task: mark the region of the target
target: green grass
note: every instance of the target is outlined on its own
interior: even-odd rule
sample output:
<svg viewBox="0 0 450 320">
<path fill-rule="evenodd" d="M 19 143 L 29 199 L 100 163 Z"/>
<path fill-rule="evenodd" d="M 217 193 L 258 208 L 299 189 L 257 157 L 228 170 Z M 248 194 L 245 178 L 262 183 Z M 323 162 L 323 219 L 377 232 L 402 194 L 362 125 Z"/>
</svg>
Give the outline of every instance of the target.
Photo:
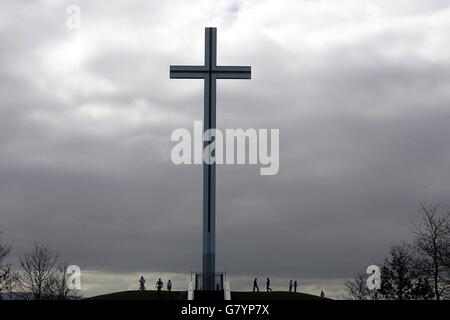
<svg viewBox="0 0 450 320">
<path fill-rule="evenodd" d="M 91 300 L 187 300 L 187 291 L 173 291 L 169 293 L 168 291 L 162 291 L 159 296 L 157 292 L 149 290 L 141 291 L 128 291 L 118 292 L 96 296 L 86 299 Z M 269 292 L 244 292 L 234 291 L 231 296 L 232 300 L 320 300 L 321 298 L 317 296 L 303 293 L 296 293 L 279 291 Z"/>
</svg>

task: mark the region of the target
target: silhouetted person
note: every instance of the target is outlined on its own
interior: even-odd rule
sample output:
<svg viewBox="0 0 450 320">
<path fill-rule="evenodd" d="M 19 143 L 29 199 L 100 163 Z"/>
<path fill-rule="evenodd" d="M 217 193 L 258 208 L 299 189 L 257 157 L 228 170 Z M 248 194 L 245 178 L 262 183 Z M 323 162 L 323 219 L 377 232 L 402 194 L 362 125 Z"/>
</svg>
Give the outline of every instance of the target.
<svg viewBox="0 0 450 320">
<path fill-rule="evenodd" d="M 267 278 L 266 283 L 266 288 L 267 292 L 272 291 L 272 289 L 270 287 L 270 280 L 271 279 Z"/>
<path fill-rule="evenodd" d="M 294 290 L 295 294 L 297 291 L 297 287 L 298 283 L 297 285 L 297 280 L 295 280 L 293 286 L 294 286 Z"/>
<path fill-rule="evenodd" d="M 160 294 L 161 290 L 163 287 L 163 283 L 161 279 L 162 278 L 159 278 L 156 284 L 156 289 L 157 287 L 158 294 Z"/>
<path fill-rule="evenodd" d="M 320 298 L 325 298 L 325 294 L 322 290 L 320 296 L 322 297 Z"/>
<path fill-rule="evenodd" d="M 292 280 L 290 280 L 289 285 L 289 292 L 292 292 L 293 284 Z"/>
<path fill-rule="evenodd" d="M 255 278 L 253 284 L 253 291 L 254 293 L 256 288 L 257 292 L 259 292 L 259 288 L 257 282 L 257 278 Z"/>
<path fill-rule="evenodd" d="M 145 290 L 145 280 L 143 276 L 142 275 L 139 281 L 139 290 Z"/>
<path fill-rule="evenodd" d="M 167 283 L 167 289 L 170 293 L 172 288 L 172 283 L 170 279 L 169 279 Z"/>
</svg>

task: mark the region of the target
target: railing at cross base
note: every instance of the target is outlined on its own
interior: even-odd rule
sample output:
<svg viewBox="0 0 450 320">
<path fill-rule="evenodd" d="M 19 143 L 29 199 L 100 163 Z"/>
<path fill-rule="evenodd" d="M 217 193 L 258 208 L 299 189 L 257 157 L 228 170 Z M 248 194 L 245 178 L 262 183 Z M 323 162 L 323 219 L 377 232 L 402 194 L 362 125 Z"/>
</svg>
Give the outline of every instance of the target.
<svg viewBox="0 0 450 320">
<path fill-rule="evenodd" d="M 225 287 L 226 276 L 226 272 L 218 272 L 211 274 L 205 274 L 201 272 L 191 272 L 191 281 L 193 281 L 193 290 L 204 290 L 204 280 L 209 281 L 210 285 L 212 281 L 213 285 L 209 286 L 214 290 L 223 291 Z M 208 280 L 203 278 L 208 277 Z"/>
</svg>

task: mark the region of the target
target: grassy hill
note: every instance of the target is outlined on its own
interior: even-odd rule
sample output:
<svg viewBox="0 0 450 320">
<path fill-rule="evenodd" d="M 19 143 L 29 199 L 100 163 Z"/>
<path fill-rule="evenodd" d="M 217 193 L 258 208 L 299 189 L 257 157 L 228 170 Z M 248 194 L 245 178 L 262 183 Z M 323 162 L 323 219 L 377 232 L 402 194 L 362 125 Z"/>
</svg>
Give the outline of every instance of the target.
<svg viewBox="0 0 450 320">
<path fill-rule="evenodd" d="M 173 291 L 169 293 L 168 291 L 163 291 L 158 295 L 157 291 L 146 290 L 144 291 L 128 291 L 118 292 L 96 296 L 86 299 L 93 300 L 187 300 L 187 291 Z M 317 296 L 303 293 L 296 293 L 280 291 L 268 292 L 240 292 L 236 291 L 232 293 L 232 300 L 320 300 L 321 298 Z"/>
<path fill-rule="evenodd" d="M 174 291 L 170 292 L 166 291 L 162 291 L 158 296 L 158 292 L 155 290 L 146 290 L 142 291 L 137 290 L 133 291 L 125 291 L 106 294 L 87 298 L 89 300 L 187 300 L 187 291 Z"/>
<path fill-rule="evenodd" d="M 237 292 L 232 292 L 231 296 L 232 300 L 319 300 L 322 299 L 318 296 L 303 293 L 297 293 L 281 291 L 265 292 L 241 292 L 235 291 Z"/>
</svg>

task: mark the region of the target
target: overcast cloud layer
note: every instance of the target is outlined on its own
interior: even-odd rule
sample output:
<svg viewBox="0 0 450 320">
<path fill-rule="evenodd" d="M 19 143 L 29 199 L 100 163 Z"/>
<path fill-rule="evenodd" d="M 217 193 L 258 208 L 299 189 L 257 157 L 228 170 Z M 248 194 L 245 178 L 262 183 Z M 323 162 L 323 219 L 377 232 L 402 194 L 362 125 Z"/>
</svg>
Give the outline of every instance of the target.
<svg viewBox="0 0 450 320">
<path fill-rule="evenodd" d="M 217 268 L 242 279 L 267 275 L 280 279 L 343 279 L 381 260 L 390 245 L 409 238 L 410 221 L 418 217 L 417 203 L 422 200 L 447 202 L 450 191 L 450 7 L 448 1 L 119 1 L 2 1 L 0 7 L 0 228 L 3 238 L 14 241 L 13 262 L 37 241 L 57 248 L 68 262 L 103 275 L 145 272 L 182 274 L 201 269 L 202 181 L 201 166 L 175 166 L 170 162 L 171 132 L 178 127 L 193 129 L 193 121 L 203 119 L 203 81 L 169 79 L 169 64 L 203 64 L 204 26 L 218 27 L 218 62 L 222 65 L 252 65 L 252 81 L 222 80 L 218 81 L 217 122 L 219 128 L 280 128 L 280 170 L 277 176 L 260 176 L 256 166 L 219 166 L 217 176 Z M 80 5 L 82 17 L 80 30 L 69 30 L 66 26 L 68 4 Z M 97 285 L 97 291 L 110 287 Z"/>
</svg>

